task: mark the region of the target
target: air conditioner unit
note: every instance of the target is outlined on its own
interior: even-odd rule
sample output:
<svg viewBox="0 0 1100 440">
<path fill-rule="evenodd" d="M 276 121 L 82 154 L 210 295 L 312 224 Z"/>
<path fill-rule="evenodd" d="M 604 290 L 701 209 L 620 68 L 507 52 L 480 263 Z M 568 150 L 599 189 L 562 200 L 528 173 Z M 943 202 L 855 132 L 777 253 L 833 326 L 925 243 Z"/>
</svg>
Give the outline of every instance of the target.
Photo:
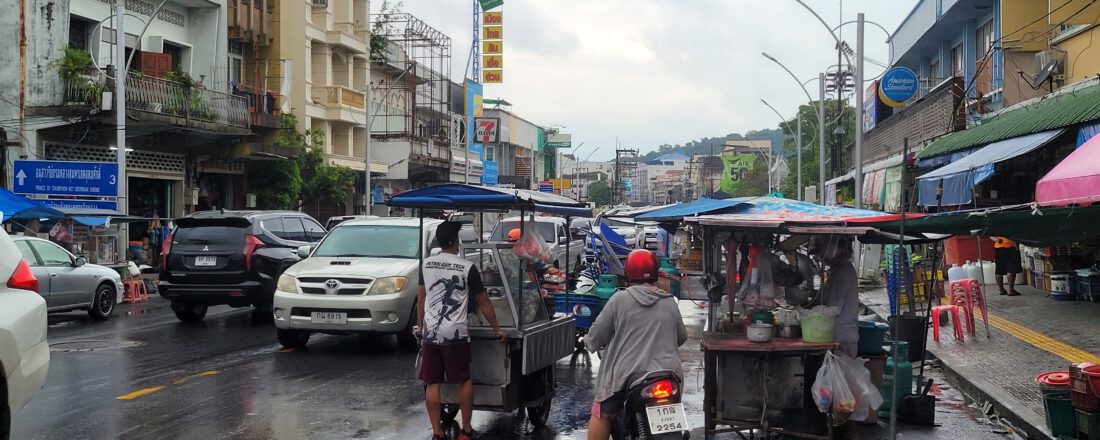
<svg viewBox="0 0 1100 440">
<path fill-rule="evenodd" d="M 315 8 L 327 8 L 328 6 L 328 0 L 312 0 L 312 6 Z"/>
</svg>

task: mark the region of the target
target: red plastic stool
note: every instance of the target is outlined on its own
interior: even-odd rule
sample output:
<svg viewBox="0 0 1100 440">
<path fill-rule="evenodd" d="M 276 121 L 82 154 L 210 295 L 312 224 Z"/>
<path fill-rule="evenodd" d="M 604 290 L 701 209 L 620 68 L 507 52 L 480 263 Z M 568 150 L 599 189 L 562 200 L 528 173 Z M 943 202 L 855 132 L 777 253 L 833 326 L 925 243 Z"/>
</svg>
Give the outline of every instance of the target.
<svg viewBox="0 0 1100 440">
<path fill-rule="evenodd" d="M 143 279 L 131 279 L 123 281 L 124 289 L 122 301 L 126 303 L 135 303 L 148 300 L 148 293 Z"/>
<path fill-rule="evenodd" d="M 968 293 L 968 305 L 970 316 L 975 316 L 972 308 L 977 307 L 982 316 L 983 322 L 986 322 L 986 330 L 988 334 L 988 318 L 987 309 L 984 297 L 984 293 L 980 281 L 975 279 L 968 279 Z M 968 329 L 971 335 L 976 335 L 975 329 L 973 323 L 973 319 L 971 319 Z"/>
<path fill-rule="evenodd" d="M 940 341 L 940 316 L 942 311 L 947 311 L 950 315 L 951 322 L 954 330 L 956 340 L 961 341 L 965 340 L 963 329 L 960 321 L 959 306 L 953 305 L 945 305 L 937 306 L 932 308 L 932 316 L 933 336 L 935 341 Z"/>
<path fill-rule="evenodd" d="M 949 283 L 951 304 L 961 308 L 966 319 L 966 327 L 973 336 L 974 333 L 974 323 L 975 317 L 973 313 L 973 298 L 970 292 L 970 279 L 952 281 Z"/>
</svg>

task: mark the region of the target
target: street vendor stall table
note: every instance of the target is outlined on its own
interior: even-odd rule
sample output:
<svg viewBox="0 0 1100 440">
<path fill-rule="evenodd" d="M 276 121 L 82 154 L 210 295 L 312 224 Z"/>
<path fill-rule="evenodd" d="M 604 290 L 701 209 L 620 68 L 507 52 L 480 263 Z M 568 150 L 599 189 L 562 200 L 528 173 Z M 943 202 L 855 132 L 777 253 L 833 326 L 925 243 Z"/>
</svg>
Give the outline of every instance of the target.
<svg viewBox="0 0 1100 440">
<path fill-rule="evenodd" d="M 741 336 L 716 332 L 704 332 L 702 336 L 702 345 L 705 357 L 704 415 L 705 425 L 705 437 L 709 439 L 715 434 L 726 432 L 737 432 L 745 430 L 773 433 L 795 437 L 817 439 L 832 439 L 832 424 L 827 422 L 827 435 L 823 436 L 792 431 L 787 427 L 773 426 L 764 416 L 762 422 L 725 419 L 721 417 L 718 404 L 719 378 L 722 373 L 719 369 L 719 357 L 752 357 L 764 359 L 756 370 L 762 383 L 768 380 L 767 359 L 775 357 L 806 357 L 812 355 L 822 355 L 838 347 L 838 343 L 810 343 L 797 339 L 787 339 L 779 338 L 763 343 L 752 342 Z M 732 387 L 729 391 L 721 390 L 723 394 L 732 394 L 740 392 L 735 381 L 724 385 Z M 724 425 L 730 428 L 719 429 L 718 425 Z M 761 413 L 765 412 L 765 408 L 761 408 Z"/>
</svg>

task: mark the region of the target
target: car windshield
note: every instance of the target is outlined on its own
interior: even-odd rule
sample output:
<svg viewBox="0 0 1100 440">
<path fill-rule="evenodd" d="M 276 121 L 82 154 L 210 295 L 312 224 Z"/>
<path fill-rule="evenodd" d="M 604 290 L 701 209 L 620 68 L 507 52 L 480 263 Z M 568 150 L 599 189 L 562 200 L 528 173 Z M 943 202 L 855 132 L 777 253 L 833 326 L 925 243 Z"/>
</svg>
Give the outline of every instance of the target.
<svg viewBox="0 0 1100 440">
<path fill-rule="evenodd" d="M 241 227 L 227 226 L 200 226 L 198 227 L 179 227 L 175 232 L 173 238 L 174 244 L 189 245 L 226 244 L 244 243 L 245 228 Z"/>
<path fill-rule="evenodd" d="M 505 221 L 497 225 L 491 237 L 490 241 L 508 241 L 508 234 L 511 230 L 520 228 L 520 221 Z M 551 222 L 536 222 L 535 223 L 537 230 L 547 243 L 555 243 L 555 224 Z M 529 227 L 532 223 L 528 221 L 527 226 Z"/>
<path fill-rule="evenodd" d="M 328 235 L 318 246 L 312 256 L 317 257 L 359 257 L 418 258 L 419 228 L 407 226 L 377 225 L 341 225 L 332 230 Z"/>
</svg>

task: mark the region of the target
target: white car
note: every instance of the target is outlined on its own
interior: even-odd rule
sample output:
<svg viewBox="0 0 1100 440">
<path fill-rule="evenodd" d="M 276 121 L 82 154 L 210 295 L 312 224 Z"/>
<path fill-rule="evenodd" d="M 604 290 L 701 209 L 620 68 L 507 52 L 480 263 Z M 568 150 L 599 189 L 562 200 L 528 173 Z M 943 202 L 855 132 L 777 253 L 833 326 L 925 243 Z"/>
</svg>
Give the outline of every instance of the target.
<svg viewBox="0 0 1100 440">
<path fill-rule="evenodd" d="M 412 330 L 415 320 L 415 304 L 418 290 L 420 249 L 430 251 L 439 220 L 425 218 L 423 231 L 419 230 L 420 220 L 415 218 L 351 219 L 338 225 L 317 245 L 298 248 L 303 260 L 288 268 L 279 279 L 274 296 L 274 316 L 279 341 L 286 348 L 304 347 L 312 333 L 347 334 L 396 334 L 399 345 L 407 350 L 416 348 L 417 342 Z"/>
<path fill-rule="evenodd" d="M 11 239 L 4 231 L 0 229 L 0 279 L 6 280 L 0 287 L 0 368 L 5 378 L 0 384 L 0 440 L 8 440 L 11 430 L 11 411 L 21 409 L 42 387 L 46 379 L 50 357 L 49 348 L 46 340 L 47 318 L 45 300 L 37 293 L 39 282 Z"/>
</svg>

